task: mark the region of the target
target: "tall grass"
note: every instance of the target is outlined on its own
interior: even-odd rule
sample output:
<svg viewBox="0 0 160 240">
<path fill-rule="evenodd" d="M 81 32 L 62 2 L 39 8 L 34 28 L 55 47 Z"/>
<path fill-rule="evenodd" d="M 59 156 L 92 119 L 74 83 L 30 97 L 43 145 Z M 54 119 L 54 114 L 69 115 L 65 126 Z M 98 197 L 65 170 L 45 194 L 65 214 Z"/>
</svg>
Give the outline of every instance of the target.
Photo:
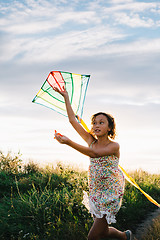
<svg viewBox="0 0 160 240">
<path fill-rule="evenodd" d="M 5 156 L 0 152 L 0 240 L 7 240 L 33 239 L 38 240 L 62 240 L 82 240 L 87 239 L 87 235 L 93 221 L 87 210 L 82 203 L 83 194 L 83 190 L 88 191 L 87 171 L 79 171 L 69 167 L 65 167 L 59 164 L 53 168 L 41 168 L 33 163 L 29 163 L 23 166 L 20 155 L 12 156 L 9 152 L 7 156 Z M 124 196 L 122 207 L 117 215 L 117 223 L 112 225 L 122 230 L 129 229 L 135 231 L 139 223 L 144 220 L 149 212 L 155 210 L 157 207 L 152 204 L 135 188 L 128 183 L 126 183 L 126 190 Z M 153 197 L 160 202 L 160 175 L 151 175 L 143 171 L 135 171 L 132 175 L 141 187 Z"/>
</svg>

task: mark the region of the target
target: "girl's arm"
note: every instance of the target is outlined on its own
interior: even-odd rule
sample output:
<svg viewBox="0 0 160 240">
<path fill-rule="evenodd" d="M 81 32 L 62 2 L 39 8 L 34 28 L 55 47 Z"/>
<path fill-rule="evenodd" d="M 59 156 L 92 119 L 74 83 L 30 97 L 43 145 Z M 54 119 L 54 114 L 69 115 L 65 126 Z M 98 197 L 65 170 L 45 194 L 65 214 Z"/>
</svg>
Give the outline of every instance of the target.
<svg viewBox="0 0 160 240">
<path fill-rule="evenodd" d="M 119 157 L 119 144 L 115 142 L 112 142 L 107 145 L 107 146 L 99 148 L 92 148 L 80 145 L 80 144 L 74 142 L 65 136 L 62 135 L 58 133 L 55 133 L 55 137 L 58 142 L 62 144 L 65 144 L 69 146 L 83 154 L 88 156 L 92 158 L 96 158 L 104 156 L 113 155 Z"/>
<path fill-rule="evenodd" d="M 94 139 L 93 136 L 84 129 L 77 121 L 74 113 L 70 103 L 68 94 L 66 90 L 64 88 L 63 91 L 61 91 L 57 88 L 54 88 L 54 90 L 61 94 L 64 98 L 66 106 L 67 113 L 68 115 L 69 121 L 73 127 L 78 133 L 88 144 L 89 146 Z"/>
</svg>

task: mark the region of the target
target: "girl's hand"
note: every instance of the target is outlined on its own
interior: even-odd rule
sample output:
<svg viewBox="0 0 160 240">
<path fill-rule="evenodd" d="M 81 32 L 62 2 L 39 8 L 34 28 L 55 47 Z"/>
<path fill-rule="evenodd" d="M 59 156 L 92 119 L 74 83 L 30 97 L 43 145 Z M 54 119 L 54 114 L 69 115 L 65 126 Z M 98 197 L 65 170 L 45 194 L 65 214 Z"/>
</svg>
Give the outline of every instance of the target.
<svg viewBox="0 0 160 240">
<path fill-rule="evenodd" d="M 64 144 L 68 144 L 68 143 L 70 139 L 65 136 L 60 134 L 61 133 L 57 133 L 56 129 L 55 132 L 55 137 L 54 137 L 59 143 Z"/>
<path fill-rule="evenodd" d="M 67 96 L 68 96 L 68 92 L 66 90 L 64 86 L 62 92 L 59 88 L 55 87 L 53 89 L 64 97 Z"/>
</svg>

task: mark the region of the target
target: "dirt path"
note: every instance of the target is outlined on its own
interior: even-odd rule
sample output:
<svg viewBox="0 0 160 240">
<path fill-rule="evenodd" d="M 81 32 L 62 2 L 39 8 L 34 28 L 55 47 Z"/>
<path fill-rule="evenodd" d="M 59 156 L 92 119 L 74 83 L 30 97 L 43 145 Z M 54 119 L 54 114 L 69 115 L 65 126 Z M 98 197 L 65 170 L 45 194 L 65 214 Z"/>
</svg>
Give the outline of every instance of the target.
<svg viewBox="0 0 160 240">
<path fill-rule="evenodd" d="M 152 223 L 152 222 L 156 217 L 160 215 L 160 208 L 159 208 L 153 212 L 148 216 L 144 222 L 140 224 L 136 231 L 135 235 L 134 236 L 134 240 L 141 240 L 142 236 L 144 235 L 148 228 Z"/>
</svg>

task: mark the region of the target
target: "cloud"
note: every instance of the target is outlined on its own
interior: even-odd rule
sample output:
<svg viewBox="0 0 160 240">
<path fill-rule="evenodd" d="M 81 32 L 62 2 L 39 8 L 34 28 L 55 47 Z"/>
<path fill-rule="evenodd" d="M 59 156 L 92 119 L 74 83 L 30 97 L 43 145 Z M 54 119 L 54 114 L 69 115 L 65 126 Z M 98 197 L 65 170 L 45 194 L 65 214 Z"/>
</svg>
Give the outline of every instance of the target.
<svg viewBox="0 0 160 240">
<path fill-rule="evenodd" d="M 115 46 L 117 47 L 115 49 L 117 53 L 118 51 L 118 48 L 119 50 L 119 51 L 125 53 L 129 53 L 127 52 L 134 53 L 140 53 L 138 54 L 145 53 L 156 53 L 160 51 L 160 47 L 159 42 L 160 42 L 160 38 L 157 39 L 152 39 L 144 40 L 144 39 L 136 41 L 133 42 L 125 45 L 125 47 L 124 49 L 123 46 Z M 120 47 L 120 50 L 119 48 L 119 47 Z M 122 47 L 123 49 L 122 51 Z"/>
<path fill-rule="evenodd" d="M 160 8 L 160 4 L 156 2 L 149 2 L 151 3 L 145 2 L 123 1 L 123 0 L 118 2 L 119 1 L 117 0 L 117 2 L 117 3 L 121 3 L 119 4 L 113 5 L 113 6 L 105 8 L 107 12 L 107 9 L 110 13 L 112 10 L 113 14 L 114 12 L 123 11 L 139 12 L 143 12 L 148 10 L 149 11 L 155 12 Z M 122 2 L 124 4 L 121 4 Z"/>
<path fill-rule="evenodd" d="M 137 96 L 135 92 L 134 93 L 134 89 L 132 93 L 131 92 L 131 88 L 127 87 L 129 88 L 123 89 L 125 88 L 121 89 L 119 87 L 119 91 L 121 91 L 121 94 L 119 94 L 118 89 L 115 89 L 114 94 L 116 95 L 110 94 L 106 94 L 108 93 L 102 94 L 100 94 L 99 102 L 102 103 L 106 104 L 119 105 L 127 105 L 132 106 L 130 105 L 137 106 L 142 106 L 142 107 L 149 104 L 159 105 L 160 103 L 160 98 L 158 94 L 154 96 L 149 96 L 149 92 L 150 92 L 149 90 L 147 94 L 146 92 L 146 96 L 144 96 L 144 93 L 142 88 L 138 90 L 140 91 L 138 92 L 142 93 L 142 96 Z M 129 94 L 126 94 L 125 90 L 128 90 L 131 94 L 131 96 L 125 96 Z"/>
<path fill-rule="evenodd" d="M 135 2 L 131 1 L 125 3 L 122 1 L 116 1 L 117 4 L 110 7 L 106 6 L 99 2 L 89 2 L 90 6 L 83 9 L 75 9 L 78 5 L 78 1 L 73 1 L 66 7 L 67 1 L 63 1 L 65 6 L 63 6 L 62 1 L 56 4 L 56 2 L 42 1 L 27 0 L 23 3 L 16 1 L 11 4 L 1 5 L 3 10 L 2 11 L 5 17 L 0 19 L 0 29 L 3 34 L 1 42 L 1 61 L 8 61 L 15 58 L 25 61 L 39 61 L 45 59 L 48 61 L 65 59 L 69 57 L 81 55 L 88 56 L 105 53 L 106 54 L 111 54 L 123 52 L 122 48 L 124 48 L 124 52 L 126 53 L 131 51 L 131 46 L 142 51 L 147 51 L 143 45 L 148 40 L 132 42 L 123 44 L 122 40 L 127 40 L 128 35 L 120 25 L 125 25 L 136 28 L 139 27 L 152 28 L 156 23 L 159 27 L 159 21 L 155 22 L 153 17 L 148 18 L 144 11 L 148 10 L 152 11 L 160 7 L 158 3 Z M 159 51 L 159 47 L 154 43 L 160 40 L 158 39 L 152 44 L 155 44 L 154 48 Z M 109 27 L 110 19 L 114 22 Z M 138 12 L 144 12 L 141 17 Z M 120 39 L 120 44 L 114 43 L 118 41 Z M 95 10 L 95 3 L 98 7 Z M 151 49 L 151 43 L 148 49 Z"/>
<path fill-rule="evenodd" d="M 20 59 L 26 62 L 36 61 L 57 61 L 71 57 L 75 56 L 86 55 L 85 52 L 91 51 L 93 54 L 93 50 L 98 48 L 112 41 L 124 38 L 124 35 L 120 33 L 116 30 L 108 27 L 103 26 L 99 26 L 99 28 L 95 27 L 87 30 L 79 31 L 73 31 L 65 33 L 55 36 L 36 38 L 30 37 L 22 38 L 24 37 L 18 38 L 14 38 L 12 39 L 8 36 L 10 35 L 6 36 L 1 45 L 2 53 L 0 59 L 2 61 L 7 61 L 13 59 L 19 55 Z M 6 42 L 7 36 L 8 40 Z"/>
<path fill-rule="evenodd" d="M 61 30 L 63 25 L 68 24 L 67 29 L 75 24 L 77 25 L 83 25 L 87 27 L 91 27 L 96 26 L 101 23 L 103 24 L 107 24 L 107 19 L 112 19 L 113 25 L 119 23 L 128 25 L 134 27 L 151 27 L 154 23 L 154 19 L 148 17 L 148 11 L 154 13 L 160 9 L 160 4 L 154 2 L 150 3 L 140 2 L 127 2 L 123 4 L 119 4 L 108 6 L 96 1 L 88 2 L 88 5 L 84 5 L 77 10 L 78 2 L 79 1 L 71 2 L 68 5 L 59 4 L 46 1 L 27 1 L 27 0 L 22 3 L 15 1 L 11 4 L 6 4 L 5 8 L 1 3 L 2 13 L 5 17 L 0 20 L 0 30 L 7 33 L 12 33 L 13 35 L 30 34 L 39 34 L 46 33 L 50 31 Z M 137 13 L 142 13 L 141 18 Z"/>
<path fill-rule="evenodd" d="M 88 24 L 91 22 L 93 23 L 94 21 L 99 22 L 99 18 L 95 16 L 95 13 L 91 12 L 78 12 L 80 13 L 70 11 L 70 12 L 65 13 L 57 12 L 51 16 L 46 15 L 46 14 L 39 19 L 35 18 L 35 16 L 32 17 L 28 15 L 27 17 L 25 16 L 26 17 L 17 16 L 16 13 L 9 19 L 2 19 L 0 22 L 0 29 L 1 31 L 18 35 L 27 34 L 40 34 L 44 33 L 44 34 L 50 31 L 60 28 L 61 31 L 62 25 L 69 23 L 69 22 L 72 23 L 73 21 L 77 24 Z"/>
<path fill-rule="evenodd" d="M 110 2 L 114 4 L 118 4 L 116 3 L 120 4 L 118 3 L 123 3 L 123 4 L 127 2 L 133 2 L 133 0 L 111 0 Z"/>
<path fill-rule="evenodd" d="M 72 58 L 84 56 L 88 57 L 92 56 L 117 55 L 143 54 L 158 53 L 160 50 L 160 44 L 159 46 L 160 39 L 142 39 L 128 42 L 128 43 L 122 41 L 119 43 L 114 41 L 123 40 L 127 37 L 122 33 L 115 29 L 104 26 L 100 26 L 98 29 L 97 27 L 82 31 L 74 31 L 55 36 L 36 38 L 30 37 L 22 38 L 24 37 L 11 39 L 9 35 L 2 39 L 1 44 L 1 53 L 0 60 L 1 62 L 13 60 L 20 61 L 25 63 L 38 62 L 48 62 L 52 61 L 55 62 L 70 58 Z"/>
<path fill-rule="evenodd" d="M 122 24 L 128 26 L 137 28 L 141 27 L 148 28 L 155 27 L 159 27 L 159 21 L 156 20 L 156 13 L 157 15 L 160 9 L 160 4 L 156 2 L 146 3 L 148 2 L 136 2 L 130 1 L 132 2 L 124 2 L 123 4 L 119 4 L 119 1 L 117 4 L 113 5 L 110 7 L 105 7 L 103 11 L 103 15 L 109 15 L 113 22 L 113 27 L 114 25 L 118 25 L 120 26 Z"/>
<path fill-rule="evenodd" d="M 131 14 L 130 16 L 127 14 L 123 12 L 114 14 L 115 18 L 115 21 L 119 24 L 123 24 L 127 26 L 134 27 L 145 27 L 149 28 L 153 26 L 154 26 L 155 23 L 154 23 L 153 19 L 150 18 L 146 19 L 145 17 L 139 18 L 141 17 L 137 14 Z"/>
<path fill-rule="evenodd" d="M 44 61 L 48 62 L 53 61 L 59 61 L 70 58 L 84 56 L 98 56 L 106 54 L 115 54 L 146 53 L 159 51 L 159 39 L 148 39 L 144 37 L 143 39 L 130 40 L 130 34 L 123 29 L 122 25 L 134 28 L 141 27 L 146 28 L 150 28 L 154 26 L 159 26 L 159 22 L 154 20 L 154 15 L 149 17 L 145 11 L 159 10 L 160 5 L 154 2 L 150 3 L 143 2 L 123 1 L 111 1 L 117 4 L 109 6 L 103 2 L 92 1 L 88 5 L 83 2 L 81 6 L 77 9 L 79 5 L 79 1 L 72 1 L 67 6 L 67 1 L 63 1 L 57 2 L 27 0 L 23 2 L 15 1 L 11 4 L 1 4 L 2 8 L 2 17 L 0 21 L 0 30 L 2 35 L 0 48 L 1 48 L 0 62 L 15 60 L 27 63 Z"/>
<path fill-rule="evenodd" d="M 159 41 L 160 43 L 160 38 L 156 39 L 142 39 L 134 41 L 127 43 L 116 43 L 118 44 L 112 43 L 96 51 L 96 55 L 115 55 L 115 56 L 119 55 L 123 56 L 124 55 L 148 54 L 152 54 L 160 52 L 160 46 Z M 89 54 L 89 50 L 87 53 Z"/>
<path fill-rule="evenodd" d="M 99 22 L 99 17 L 97 17 L 95 12 L 91 11 L 77 11 L 69 7 L 64 8 L 63 5 L 59 6 L 53 4 L 48 1 L 25 1 L 26 5 L 18 2 L 14 2 L 15 4 L 8 5 L 3 13 L 6 18 L 0 19 L 0 30 L 5 32 L 14 34 L 18 35 L 25 34 L 36 34 L 41 33 L 39 34 L 45 33 L 52 30 L 60 28 L 61 29 L 63 25 L 69 22 L 72 24 L 73 22 L 77 24 L 84 24 L 84 25 L 95 22 Z"/>
</svg>

